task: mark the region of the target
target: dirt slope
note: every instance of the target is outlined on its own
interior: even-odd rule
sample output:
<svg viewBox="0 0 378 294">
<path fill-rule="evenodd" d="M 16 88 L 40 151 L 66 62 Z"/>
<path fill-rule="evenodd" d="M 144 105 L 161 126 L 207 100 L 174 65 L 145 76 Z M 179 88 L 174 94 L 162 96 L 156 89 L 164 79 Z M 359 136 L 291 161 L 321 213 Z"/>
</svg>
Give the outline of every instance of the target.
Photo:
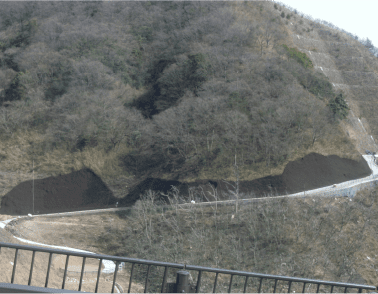
<svg viewBox="0 0 378 294">
<path fill-rule="evenodd" d="M 35 213 L 48 213 L 83 210 L 99 208 L 114 207 L 116 202 L 119 201 L 119 206 L 132 206 L 143 194 L 149 190 L 159 191 L 166 195 L 174 186 L 178 188 L 179 194 L 188 199 L 193 199 L 199 201 L 212 201 L 215 189 L 217 190 L 219 200 L 226 200 L 230 199 L 229 189 L 233 190 L 232 183 L 228 184 L 221 180 L 198 180 L 194 182 L 185 182 L 148 178 L 130 188 L 129 193 L 121 199 L 114 198 L 112 191 L 104 184 L 102 180 L 88 168 L 65 175 L 36 180 L 34 184 L 35 206 Z M 313 189 L 367 176 L 372 173 L 364 159 L 357 161 L 343 158 L 333 155 L 328 156 L 312 153 L 287 165 L 282 175 L 265 177 L 251 181 L 240 181 L 239 192 L 243 198 L 254 197 L 262 197 L 272 193 L 281 195 Z M 29 180 L 21 183 L 4 196 L 1 203 L 0 214 L 15 215 L 24 215 L 32 212 L 32 181 Z M 166 196 L 162 196 L 161 200 L 167 200 Z"/>
<path fill-rule="evenodd" d="M 359 161 L 339 157 L 335 155 L 325 156 L 315 153 L 311 153 L 298 160 L 288 163 L 284 170 L 283 174 L 276 176 L 270 176 L 250 181 L 241 181 L 239 187 L 239 193 L 244 197 L 262 197 L 272 193 L 280 195 L 295 193 L 318 188 L 368 176 L 372 173 L 365 160 L 361 157 Z M 170 190 L 172 185 L 177 187 L 182 195 L 188 196 L 190 193 L 192 198 L 203 201 L 210 201 L 214 200 L 214 189 L 217 189 L 219 200 L 228 200 L 230 197 L 229 189 L 234 190 L 232 186 L 235 183 L 226 183 L 221 180 L 200 180 L 188 183 L 184 182 L 164 180 L 153 178 L 149 178 L 144 181 L 135 187 L 130 192 L 125 198 L 121 199 L 121 205 L 127 206 L 139 199 L 139 195 L 143 194 L 150 189 L 161 192 L 165 194 Z M 201 195 L 206 194 L 207 199 Z"/>
<path fill-rule="evenodd" d="M 109 205 L 113 205 L 117 202 L 112 192 L 98 176 L 89 169 L 83 169 L 72 173 L 55 177 L 50 177 L 34 181 L 34 212 L 41 214 L 45 213 L 62 212 L 82 210 L 98 208 L 105 208 Z M 0 214 L 17 215 L 25 215 L 29 213 L 33 213 L 33 181 L 29 180 L 21 183 L 15 187 L 3 197 L 1 203 Z"/>
</svg>

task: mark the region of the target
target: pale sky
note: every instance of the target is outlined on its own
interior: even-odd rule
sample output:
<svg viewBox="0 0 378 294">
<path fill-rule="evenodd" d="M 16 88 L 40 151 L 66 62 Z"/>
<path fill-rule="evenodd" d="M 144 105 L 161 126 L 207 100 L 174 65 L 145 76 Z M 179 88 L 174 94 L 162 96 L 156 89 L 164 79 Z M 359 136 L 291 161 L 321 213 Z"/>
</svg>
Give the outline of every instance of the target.
<svg viewBox="0 0 378 294">
<path fill-rule="evenodd" d="M 354 0 L 278 0 L 286 5 L 290 6 L 302 13 L 312 16 L 313 19 L 319 19 L 327 21 L 344 30 L 358 36 L 361 39 L 369 38 L 375 47 L 378 47 L 378 32 L 375 18 L 376 20 L 378 9 L 378 0 L 362 0 L 358 1 Z"/>
</svg>

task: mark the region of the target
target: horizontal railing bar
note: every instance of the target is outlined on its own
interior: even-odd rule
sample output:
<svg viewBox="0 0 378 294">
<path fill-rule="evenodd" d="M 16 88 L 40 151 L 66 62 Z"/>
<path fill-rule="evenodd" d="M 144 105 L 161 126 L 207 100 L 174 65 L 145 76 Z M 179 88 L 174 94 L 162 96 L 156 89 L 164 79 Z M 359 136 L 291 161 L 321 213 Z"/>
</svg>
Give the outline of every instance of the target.
<svg viewBox="0 0 378 294">
<path fill-rule="evenodd" d="M 14 248 L 18 249 L 43 252 L 66 255 L 82 257 L 92 258 L 108 260 L 116 261 L 133 263 L 142 264 L 147 264 L 158 266 L 167 266 L 173 268 L 184 268 L 184 264 L 180 264 L 164 262 L 160 262 L 149 260 L 140 259 L 124 257 L 120 257 L 116 256 L 100 254 L 79 252 L 75 251 L 57 249 L 40 247 L 36 246 L 32 246 L 0 242 L 0 246 L 3 247 Z"/>
<path fill-rule="evenodd" d="M 361 287 L 365 289 L 376 289 L 376 287 L 367 285 L 347 283 L 336 282 L 320 280 L 309 279 L 293 277 L 274 275 L 255 273 L 251 272 L 231 270 L 206 267 L 186 265 L 186 270 L 196 270 L 201 271 L 218 273 L 243 276 L 254 277 L 268 279 L 275 279 L 296 282 L 307 283 L 311 283 L 327 285 L 333 285 L 339 287 L 339 286 L 343 287 L 347 286 L 349 288 L 359 288 Z"/>
<path fill-rule="evenodd" d="M 344 283 L 328 281 L 291 277 L 275 275 L 263 274 L 251 272 L 231 270 L 214 268 L 181 264 L 164 262 L 160 262 L 149 260 L 113 256 L 109 255 L 86 253 L 67 250 L 53 249 L 41 247 L 24 245 L 10 243 L 0 242 L 0 247 L 5 247 L 33 251 L 43 252 L 73 256 L 95 258 L 105 260 L 111 260 L 117 262 L 126 262 L 134 264 L 143 264 L 159 266 L 189 270 L 193 270 L 201 272 L 209 272 L 251 277 L 255 277 L 265 279 L 272 279 L 304 283 L 309 283 L 351 288 L 359 288 L 371 290 L 376 290 L 375 286 L 364 285 L 360 284 Z"/>
</svg>

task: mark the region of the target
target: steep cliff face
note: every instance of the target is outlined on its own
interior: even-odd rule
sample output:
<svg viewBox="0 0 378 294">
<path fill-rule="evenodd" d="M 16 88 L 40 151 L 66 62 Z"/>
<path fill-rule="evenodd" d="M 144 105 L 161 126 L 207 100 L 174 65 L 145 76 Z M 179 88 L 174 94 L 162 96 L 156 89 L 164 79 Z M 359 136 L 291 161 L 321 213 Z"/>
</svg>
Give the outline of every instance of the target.
<svg viewBox="0 0 378 294">
<path fill-rule="evenodd" d="M 346 135 L 351 138 L 359 152 L 363 153 L 367 150 L 372 150 L 377 151 L 377 146 L 375 140 L 378 136 L 378 58 L 371 54 L 366 47 L 350 36 L 336 29 L 312 21 L 295 14 L 287 23 L 286 28 L 292 37 L 293 45 L 310 58 L 316 71 L 320 72 L 327 76 L 332 84 L 335 90 L 341 89 L 351 111 L 347 119 L 340 124 Z M 273 8 L 274 3 L 269 3 L 268 7 L 273 11 L 279 14 L 283 12 L 288 14 L 293 12 L 283 7 L 279 7 L 282 11 Z"/>
</svg>

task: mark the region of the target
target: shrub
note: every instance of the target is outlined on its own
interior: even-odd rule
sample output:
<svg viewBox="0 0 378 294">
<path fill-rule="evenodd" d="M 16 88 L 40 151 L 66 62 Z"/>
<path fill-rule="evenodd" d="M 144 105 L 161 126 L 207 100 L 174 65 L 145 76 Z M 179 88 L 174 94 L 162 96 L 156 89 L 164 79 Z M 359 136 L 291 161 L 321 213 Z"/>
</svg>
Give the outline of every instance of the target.
<svg viewBox="0 0 378 294">
<path fill-rule="evenodd" d="M 301 19 L 299 22 L 300 26 L 301 25 L 303 24 L 303 20 Z"/>
<path fill-rule="evenodd" d="M 210 65 L 205 54 L 200 53 L 192 54 L 188 55 L 188 60 L 183 63 L 182 69 L 182 73 L 186 82 L 186 86 L 196 94 L 201 85 L 206 81 L 207 81 L 209 73 Z"/>
<path fill-rule="evenodd" d="M 17 100 L 21 100 L 24 96 L 26 91 L 26 88 L 22 80 L 23 72 L 18 72 L 17 74 L 12 81 L 9 86 L 10 87 L 6 89 L 4 93 L 5 95 L 4 100 L 9 101 Z"/>
<path fill-rule="evenodd" d="M 135 37 L 137 38 L 139 44 L 140 43 L 145 42 L 149 42 L 153 40 L 153 30 L 151 27 L 147 26 L 140 26 L 142 27 L 133 28 L 132 32 Z"/>
<path fill-rule="evenodd" d="M 336 118 L 341 120 L 347 117 L 347 116 L 349 112 L 349 108 L 341 93 L 334 98 L 335 99 L 330 100 L 329 104 L 328 105 L 331 109 L 333 113 Z"/>
<path fill-rule="evenodd" d="M 61 96 L 66 93 L 70 86 L 72 78 L 73 68 L 71 62 L 62 60 L 58 60 L 56 61 L 52 61 L 50 66 L 50 70 L 52 74 L 50 78 L 46 80 L 47 87 L 45 89 L 45 100 L 48 100 L 52 102 L 55 102 L 57 98 Z"/>
<path fill-rule="evenodd" d="M 274 4 L 274 7 L 277 11 L 278 7 L 277 4 Z"/>
<path fill-rule="evenodd" d="M 298 80 L 302 86 L 303 86 L 311 93 L 315 95 L 321 99 L 324 97 L 332 98 L 335 95 L 333 91 L 332 85 L 324 74 L 318 73 L 306 72 L 308 73 L 303 73 L 297 76 Z"/>
<path fill-rule="evenodd" d="M 283 18 L 285 18 L 285 13 L 283 11 L 281 14 L 282 19 Z"/>
<path fill-rule="evenodd" d="M 248 103 L 245 97 L 241 96 L 239 92 L 235 91 L 236 92 L 233 92 L 229 95 L 228 104 L 232 109 L 238 110 L 248 116 L 250 114 L 248 108 Z"/>
<path fill-rule="evenodd" d="M 287 14 L 289 15 L 286 15 L 286 18 L 289 19 L 291 18 L 291 15 Z"/>
<path fill-rule="evenodd" d="M 287 45 L 283 44 L 284 49 L 286 49 L 287 54 L 289 58 L 292 58 L 302 65 L 306 68 L 313 68 L 313 64 L 312 62 L 306 54 L 299 51 L 295 48 L 289 48 Z"/>
</svg>

